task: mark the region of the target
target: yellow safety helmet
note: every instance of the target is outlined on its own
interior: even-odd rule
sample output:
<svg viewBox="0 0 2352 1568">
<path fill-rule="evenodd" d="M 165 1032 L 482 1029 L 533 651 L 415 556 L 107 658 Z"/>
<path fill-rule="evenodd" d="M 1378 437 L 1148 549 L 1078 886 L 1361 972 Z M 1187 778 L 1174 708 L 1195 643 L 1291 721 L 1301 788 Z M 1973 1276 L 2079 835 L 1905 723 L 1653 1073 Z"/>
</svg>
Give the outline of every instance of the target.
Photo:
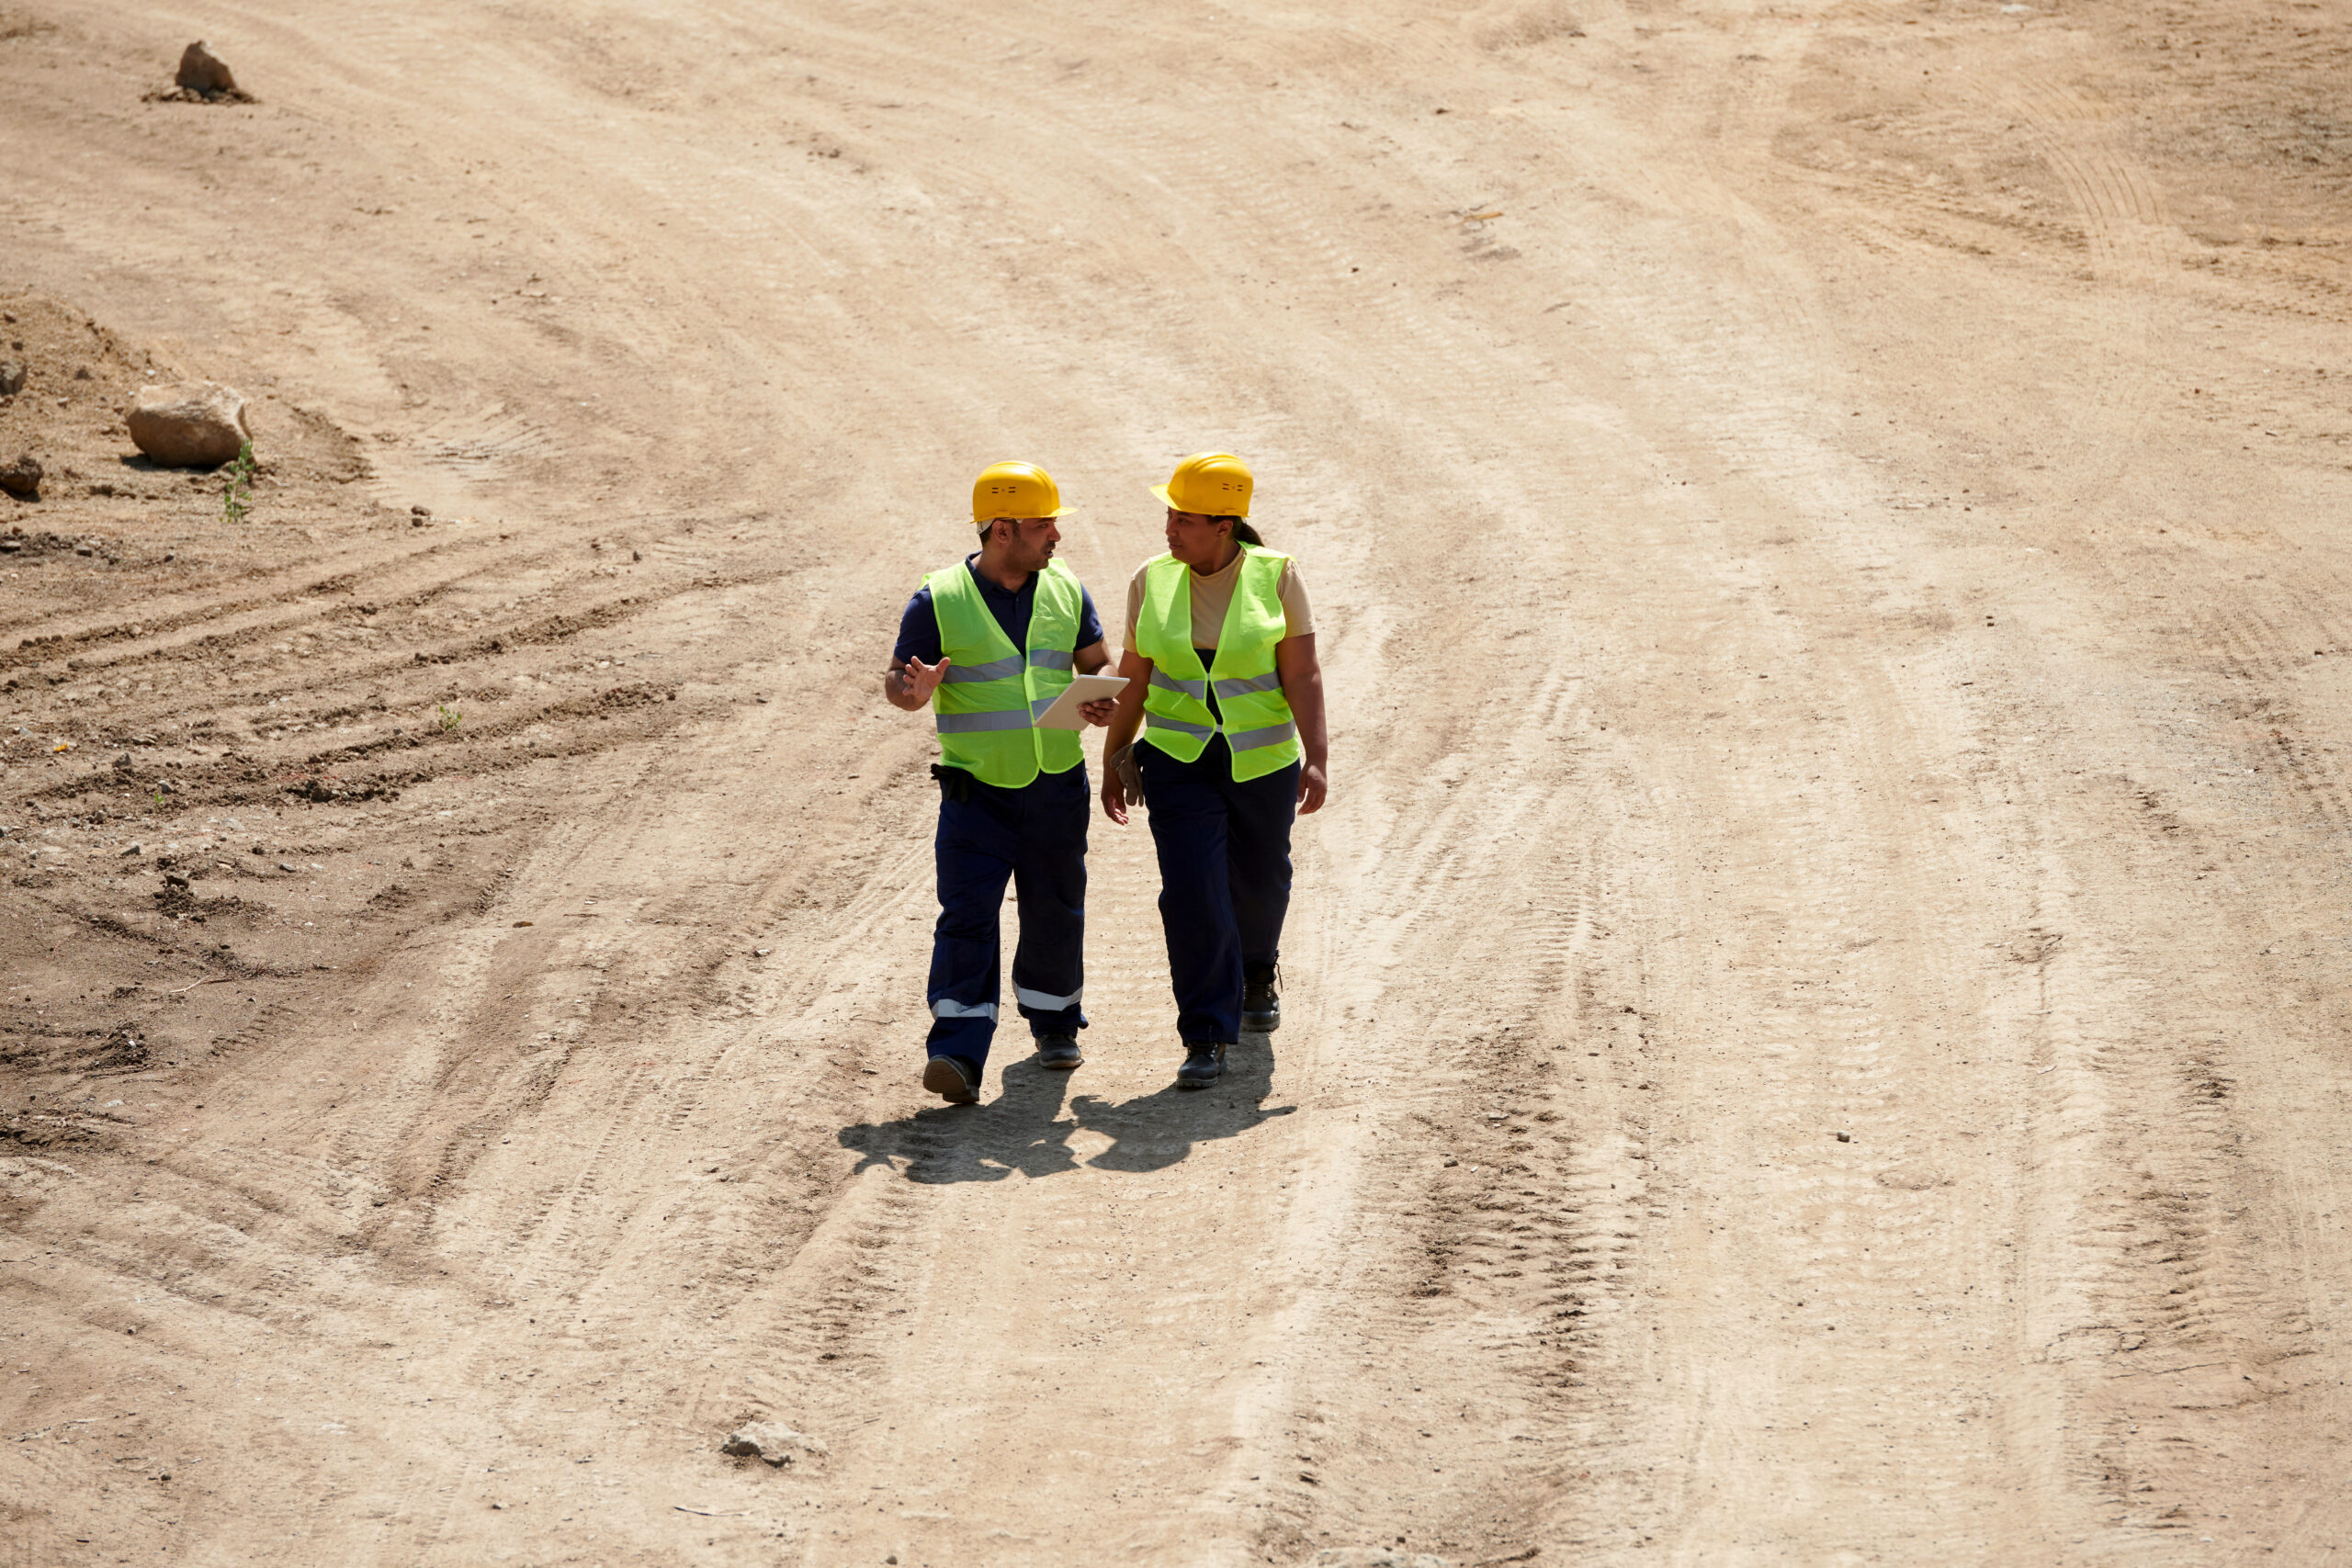
<svg viewBox="0 0 2352 1568">
<path fill-rule="evenodd" d="M 1197 453 L 1180 463 L 1167 484 L 1152 487 L 1152 494 L 1178 512 L 1216 516 L 1232 515 L 1248 519 L 1254 478 L 1245 462 L 1229 453 Z"/>
<path fill-rule="evenodd" d="M 982 526 L 999 518 L 1057 517 L 1069 510 L 1062 505 L 1056 481 L 1046 470 L 1031 463 L 1005 460 L 989 466 L 978 477 L 973 489 L 973 522 Z"/>
</svg>

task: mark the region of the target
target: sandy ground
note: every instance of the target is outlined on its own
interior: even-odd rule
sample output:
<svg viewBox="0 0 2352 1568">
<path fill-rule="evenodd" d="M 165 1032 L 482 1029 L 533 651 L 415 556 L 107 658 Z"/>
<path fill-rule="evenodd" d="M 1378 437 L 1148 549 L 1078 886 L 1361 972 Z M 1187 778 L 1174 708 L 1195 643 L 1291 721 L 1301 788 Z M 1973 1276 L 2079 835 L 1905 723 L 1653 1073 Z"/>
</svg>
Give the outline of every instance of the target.
<svg viewBox="0 0 2352 1568">
<path fill-rule="evenodd" d="M 0 4 L 0 354 L 29 367 L 0 436 L 50 470 L 39 502 L 0 498 L 0 1563 L 1058 1563 L 2307 1564 L 2352 1559 L 2352 660 L 2349 6 L 2233 0 L 1437 6 L 549 4 Z M 875 690 L 904 596 L 959 550 L 969 476 L 1013 454 L 1049 465 L 1076 505 L 1064 555 L 1107 601 L 1159 541 L 1148 485 L 1208 446 L 1254 462 L 1261 527 L 1308 575 L 1334 703 L 1332 805 L 1301 828 L 1284 1028 L 1245 1042 L 1217 1092 L 1182 1097 L 1146 830 L 1095 822 L 1087 1066 L 1064 1080 L 1003 1041 L 980 1109 L 945 1111 L 916 1087 L 930 913 L 928 728 Z M 243 389 L 265 466 L 249 520 L 222 518 L 221 482 L 136 460 L 119 414 L 141 382 L 182 375 Z M 150 100 L 199 36 L 259 99 L 246 107 Z M 752 1416 L 811 1439 L 780 1469 L 719 1450 Z"/>
</svg>

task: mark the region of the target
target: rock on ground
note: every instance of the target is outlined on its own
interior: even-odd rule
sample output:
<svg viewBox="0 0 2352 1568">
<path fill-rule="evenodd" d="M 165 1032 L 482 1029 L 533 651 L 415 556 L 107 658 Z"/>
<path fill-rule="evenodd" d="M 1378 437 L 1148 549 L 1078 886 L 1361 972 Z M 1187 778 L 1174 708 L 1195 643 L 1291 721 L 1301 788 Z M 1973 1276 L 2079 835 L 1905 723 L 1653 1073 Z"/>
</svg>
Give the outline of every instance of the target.
<svg viewBox="0 0 2352 1568">
<path fill-rule="evenodd" d="M 211 467 L 232 460 L 251 435 L 245 421 L 243 399 L 234 390 L 212 382 L 187 382 L 141 389 L 128 419 L 130 434 L 141 451 L 159 465 L 173 467 Z"/>
<path fill-rule="evenodd" d="M 0 464 L 0 491 L 27 499 L 38 499 L 39 487 L 44 473 L 41 465 L 28 453 L 11 461 Z"/>
<path fill-rule="evenodd" d="M 722 1446 L 722 1452 L 731 1456 L 758 1458 L 778 1468 L 803 1457 L 821 1457 L 829 1451 L 825 1444 L 775 1422 L 749 1422 L 729 1435 Z"/>
<path fill-rule="evenodd" d="M 209 96 L 244 96 L 226 63 L 211 53 L 202 39 L 189 44 L 181 56 L 175 77 L 176 86 Z"/>
<path fill-rule="evenodd" d="M 21 363 L 12 359 L 0 359 L 0 396 L 13 396 L 21 389 L 25 383 L 27 371 Z"/>
</svg>

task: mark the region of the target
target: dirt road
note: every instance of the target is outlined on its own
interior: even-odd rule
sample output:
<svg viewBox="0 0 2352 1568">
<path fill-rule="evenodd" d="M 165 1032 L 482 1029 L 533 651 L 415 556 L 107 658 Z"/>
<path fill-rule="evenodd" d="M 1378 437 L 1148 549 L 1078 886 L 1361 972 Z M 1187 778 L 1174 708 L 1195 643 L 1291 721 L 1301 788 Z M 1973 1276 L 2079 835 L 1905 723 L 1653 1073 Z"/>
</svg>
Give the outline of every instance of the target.
<svg viewBox="0 0 2352 1568">
<path fill-rule="evenodd" d="M 40 502 L 0 497 L 0 1563 L 1033 1563 L 2304 1564 L 2352 1552 L 2352 1180 L 2339 1152 L 2351 1096 L 2352 613 L 2346 6 L 2242 1 L 1351 6 L 291 4 L 115 8 L 0 0 L 0 355 L 28 367 L 0 435 L 48 470 Z M 1261 527 L 1307 574 L 1333 698 L 1332 805 L 1301 828 L 1283 1029 L 1245 1041 L 1225 1087 L 1182 1098 L 1147 832 L 1094 825 L 1087 1066 L 1064 1080 L 1002 1041 L 982 1108 L 949 1111 L 917 1089 L 930 903 L 931 740 L 875 690 L 905 595 L 958 550 L 970 474 L 1008 455 L 1049 465 L 1075 506 L 1064 554 L 1107 604 L 1159 538 L 1148 485 L 1209 446 L 1253 462 Z M 119 414 L 144 380 L 213 377 L 251 397 L 263 475 L 247 521 L 223 519 L 220 484 L 134 461 Z M 194 37 L 232 63 L 253 106 L 153 100 Z M 781 1468 L 719 1451 L 752 1417 L 807 1436 Z"/>
</svg>

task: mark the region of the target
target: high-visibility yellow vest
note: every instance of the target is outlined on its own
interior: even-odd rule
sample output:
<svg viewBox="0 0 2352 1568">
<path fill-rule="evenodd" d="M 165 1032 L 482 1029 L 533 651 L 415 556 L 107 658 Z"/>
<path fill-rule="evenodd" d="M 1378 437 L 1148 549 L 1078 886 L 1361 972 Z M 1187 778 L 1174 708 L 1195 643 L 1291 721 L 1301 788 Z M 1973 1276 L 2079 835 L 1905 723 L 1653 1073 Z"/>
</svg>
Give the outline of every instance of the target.
<svg viewBox="0 0 2352 1568">
<path fill-rule="evenodd" d="M 1236 589 L 1209 669 L 1204 669 L 1192 638 L 1190 567 L 1167 554 L 1148 562 L 1135 649 L 1155 667 L 1145 696 L 1146 740 L 1182 761 L 1200 758 L 1211 737 L 1222 731 L 1230 750 L 1233 779 L 1238 783 L 1271 773 L 1301 759 L 1302 751 L 1277 669 L 1275 648 L 1287 633 L 1278 590 L 1289 557 L 1246 544 Z M 1205 701 L 1212 686 L 1223 716 L 1221 724 Z"/>
<path fill-rule="evenodd" d="M 1083 761 L 1078 731 L 1037 728 L 1034 722 L 1070 683 L 1084 597 L 1078 578 L 1057 559 L 1037 574 L 1025 651 L 1015 649 L 987 604 L 967 564 L 960 563 L 926 577 L 948 670 L 932 697 L 943 761 L 999 787 L 1019 788 L 1044 773 L 1063 773 Z"/>
</svg>

